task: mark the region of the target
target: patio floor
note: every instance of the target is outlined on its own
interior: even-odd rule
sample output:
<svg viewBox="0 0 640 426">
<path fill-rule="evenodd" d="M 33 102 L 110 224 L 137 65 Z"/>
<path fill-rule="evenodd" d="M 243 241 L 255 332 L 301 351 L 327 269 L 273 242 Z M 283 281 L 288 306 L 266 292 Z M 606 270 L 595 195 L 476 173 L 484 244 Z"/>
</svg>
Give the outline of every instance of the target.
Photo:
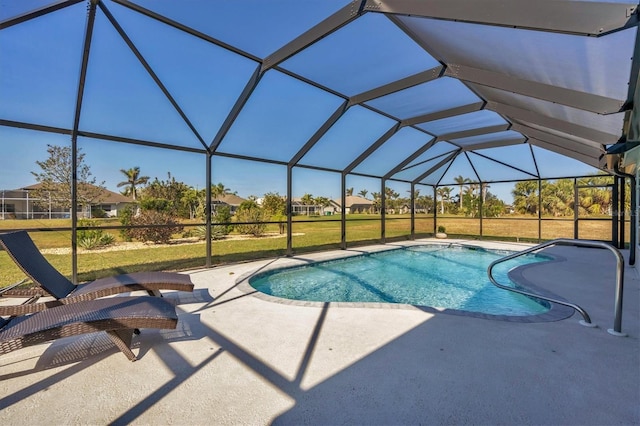
<svg viewBox="0 0 640 426">
<path fill-rule="evenodd" d="M 561 321 L 530 323 L 499 321 L 442 313 L 405 306 L 350 307 L 326 304 L 275 303 L 240 290 L 236 280 L 269 267 L 392 247 L 396 244 L 229 265 L 190 272 L 196 285 L 195 293 L 165 293 L 178 304 L 180 319 L 177 330 L 145 330 L 135 340 L 140 360 L 131 364 L 102 333 L 65 339 L 0 356 L 0 419 L 3 424 L 291 424 L 511 424 L 562 424 L 567 425 L 640 424 L 640 282 L 636 269 L 626 268 L 622 329 L 628 337 L 615 337 L 606 332 L 614 322 L 614 258 L 607 250 L 563 247 L 548 249 L 559 260 L 525 269 L 521 276 L 585 308 L 598 328 L 581 327 L 578 313 Z M 465 241 L 470 244 L 503 248 L 523 248 L 527 245 Z"/>
</svg>

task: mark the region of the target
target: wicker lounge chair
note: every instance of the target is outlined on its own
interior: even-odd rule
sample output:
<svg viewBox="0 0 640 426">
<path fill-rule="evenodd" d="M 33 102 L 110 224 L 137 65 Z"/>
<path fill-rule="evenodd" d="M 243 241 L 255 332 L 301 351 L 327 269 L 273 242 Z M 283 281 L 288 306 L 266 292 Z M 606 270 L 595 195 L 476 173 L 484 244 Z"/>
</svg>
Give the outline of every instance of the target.
<svg viewBox="0 0 640 426">
<path fill-rule="evenodd" d="M 81 302 L 54 307 L 31 315 L 18 317 L 8 320 L 0 330 L 0 354 L 5 354 L 11 351 L 65 337 L 101 331 L 106 331 L 113 342 L 132 362 L 137 359 L 130 348 L 132 336 L 135 329 L 142 328 L 175 329 L 178 321 L 175 308 L 171 303 L 161 298 L 145 296 L 129 296 L 127 297 L 114 297 Z"/>
<path fill-rule="evenodd" d="M 160 290 L 193 291 L 194 286 L 189 275 L 170 272 L 140 272 L 97 279 L 83 284 L 75 285 L 51 265 L 41 253 L 25 230 L 8 233 L 0 234 L 0 244 L 19 267 L 38 287 L 26 290 L 12 289 L 1 295 L 6 296 L 29 298 L 23 305 L 0 306 L 0 316 L 10 316 L 23 315 L 41 311 L 56 306 L 90 300 L 106 296 L 140 290 L 147 291 L 150 295 L 161 296 Z M 53 296 L 56 300 L 39 303 L 34 303 L 40 296 Z"/>
</svg>

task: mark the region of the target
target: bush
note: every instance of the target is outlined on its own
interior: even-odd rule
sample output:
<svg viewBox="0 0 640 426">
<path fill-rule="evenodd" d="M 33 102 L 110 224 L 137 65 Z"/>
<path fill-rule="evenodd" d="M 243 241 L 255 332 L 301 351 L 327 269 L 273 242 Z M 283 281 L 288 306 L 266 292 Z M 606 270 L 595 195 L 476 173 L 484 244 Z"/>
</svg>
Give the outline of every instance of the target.
<svg viewBox="0 0 640 426">
<path fill-rule="evenodd" d="M 437 227 L 437 232 L 440 233 L 444 233 L 446 232 L 446 228 L 443 226 L 441 225 Z"/>
<path fill-rule="evenodd" d="M 106 212 L 103 209 L 99 208 L 92 208 L 91 212 L 91 216 L 94 218 L 107 218 L 108 216 Z"/>
<path fill-rule="evenodd" d="M 91 220 L 85 219 L 80 219 L 78 222 L 78 227 L 91 228 L 79 230 L 77 232 L 77 244 L 82 248 L 89 250 L 97 249 L 111 245 L 115 242 L 115 237 L 112 235 L 105 232 L 94 224 Z"/>
<path fill-rule="evenodd" d="M 241 205 L 236 214 L 236 222 L 248 222 L 244 224 L 236 225 L 236 229 L 243 234 L 249 234 L 258 237 L 263 235 L 267 225 L 264 223 L 265 217 L 264 213 L 259 206 L 248 206 L 243 209 Z"/>
<path fill-rule="evenodd" d="M 227 234 L 226 230 L 227 226 L 216 225 L 212 225 L 211 234 L 211 240 L 217 240 L 224 239 Z M 193 230 L 193 234 L 201 240 L 206 240 L 206 226 L 199 226 Z"/>
<path fill-rule="evenodd" d="M 94 233 L 90 233 L 82 236 L 78 236 L 77 241 L 78 245 L 82 248 L 89 250 L 97 249 L 105 247 L 111 245 L 115 242 L 115 238 L 113 235 L 106 233 L 98 234 Z"/>
<path fill-rule="evenodd" d="M 141 212 L 138 216 L 130 218 L 130 224 L 134 226 L 147 226 L 145 227 L 128 229 L 128 233 L 134 238 L 143 242 L 151 241 L 155 243 L 166 243 L 170 242 L 172 235 L 176 233 L 181 232 L 183 228 L 174 216 L 168 213 L 150 210 Z M 155 225 L 150 228 L 149 225 Z"/>
<path fill-rule="evenodd" d="M 136 206 L 128 205 L 122 209 L 118 211 L 118 216 L 120 223 L 124 226 L 130 225 L 135 212 Z M 121 238 L 125 241 L 132 241 L 133 237 L 131 234 L 129 229 L 122 229 L 119 231 Z"/>
<path fill-rule="evenodd" d="M 232 231 L 233 227 L 232 225 L 227 225 L 232 221 L 232 217 L 230 207 L 225 205 L 226 206 L 218 206 L 212 217 L 212 221 L 214 225 L 212 229 L 212 234 L 215 227 L 217 233 L 221 233 L 223 235 L 227 235 Z"/>
</svg>

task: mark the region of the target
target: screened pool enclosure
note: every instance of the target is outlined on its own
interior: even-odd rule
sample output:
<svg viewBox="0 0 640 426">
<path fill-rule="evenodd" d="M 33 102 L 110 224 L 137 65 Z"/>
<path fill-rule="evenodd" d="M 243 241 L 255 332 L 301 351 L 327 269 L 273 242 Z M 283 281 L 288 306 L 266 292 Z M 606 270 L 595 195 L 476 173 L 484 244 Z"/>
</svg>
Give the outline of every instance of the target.
<svg viewBox="0 0 640 426">
<path fill-rule="evenodd" d="M 139 166 L 141 176 L 168 182 L 177 180 L 204 194 L 204 213 L 184 226 L 204 227 L 203 263 L 210 267 L 217 251 L 210 238 L 215 222 L 210 211 L 218 182 L 242 197 L 259 200 L 266 194 L 280 195 L 287 206 L 282 217 L 264 219 L 269 224 L 283 223 L 282 253 L 295 253 L 297 229 L 306 221 L 293 216 L 292 202 L 307 194 L 321 195 L 333 209 L 314 222 L 335 225 L 326 240 L 343 249 L 352 241 L 374 241 L 432 235 L 443 225 L 450 234 L 535 240 L 568 237 L 601 239 L 636 246 L 636 147 L 639 143 L 636 104 L 638 73 L 638 3 L 620 1 L 548 0 L 426 0 L 220 1 L 124 0 L 0 1 L 0 190 L 21 190 L 36 183 L 52 146 L 69 148 L 70 215 L 68 227 L 43 222 L 30 229 L 68 232 L 74 277 L 78 269 L 77 237 L 85 165 L 99 186 L 119 192 L 124 170 Z M 371 226 L 376 238 L 358 236 L 348 213 L 348 198 L 358 195 L 373 205 L 360 220 Z M 588 232 L 592 220 L 608 222 L 603 235 Z M 594 207 L 598 187 L 606 200 Z M 105 223 L 105 229 L 120 229 L 120 223 Z M 568 187 L 561 197 L 554 184 Z M 3 199 L 3 214 L 10 207 Z"/>
</svg>

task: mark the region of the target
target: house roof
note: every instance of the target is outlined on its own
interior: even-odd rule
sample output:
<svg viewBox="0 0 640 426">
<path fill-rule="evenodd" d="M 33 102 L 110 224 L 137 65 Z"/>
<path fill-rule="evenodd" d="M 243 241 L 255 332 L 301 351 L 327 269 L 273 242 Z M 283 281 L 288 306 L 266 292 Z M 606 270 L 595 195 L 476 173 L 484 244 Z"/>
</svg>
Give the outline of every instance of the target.
<svg viewBox="0 0 640 426">
<path fill-rule="evenodd" d="M 292 201 L 291 199 L 292 205 L 303 206 L 315 206 L 315 204 L 313 204 L 313 202 L 310 204 L 304 203 L 300 197 L 292 197 Z M 286 200 L 286 197 L 285 198 Z"/>
<path fill-rule="evenodd" d="M 359 196 L 346 196 L 345 203 L 346 207 L 349 208 L 353 206 L 354 205 L 364 205 L 369 206 L 373 205 L 373 201 L 370 200 Z M 341 206 L 341 200 L 337 199 L 338 200 L 332 200 L 339 206 Z"/>
<path fill-rule="evenodd" d="M 119 193 L 114 192 L 107 189 L 88 184 L 90 186 L 101 190 L 98 197 L 99 201 L 95 204 L 110 204 L 129 203 L 133 202 L 131 199 Z M 41 189 L 44 186 L 40 183 L 35 184 L 20 188 L 18 189 L 26 190 L 28 191 Z"/>
<path fill-rule="evenodd" d="M 232 206 L 238 206 L 243 202 L 247 200 L 234 194 L 224 194 L 226 195 L 221 195 L 213 199 L 213 202 L 223 203 Z"/>
</svg>

